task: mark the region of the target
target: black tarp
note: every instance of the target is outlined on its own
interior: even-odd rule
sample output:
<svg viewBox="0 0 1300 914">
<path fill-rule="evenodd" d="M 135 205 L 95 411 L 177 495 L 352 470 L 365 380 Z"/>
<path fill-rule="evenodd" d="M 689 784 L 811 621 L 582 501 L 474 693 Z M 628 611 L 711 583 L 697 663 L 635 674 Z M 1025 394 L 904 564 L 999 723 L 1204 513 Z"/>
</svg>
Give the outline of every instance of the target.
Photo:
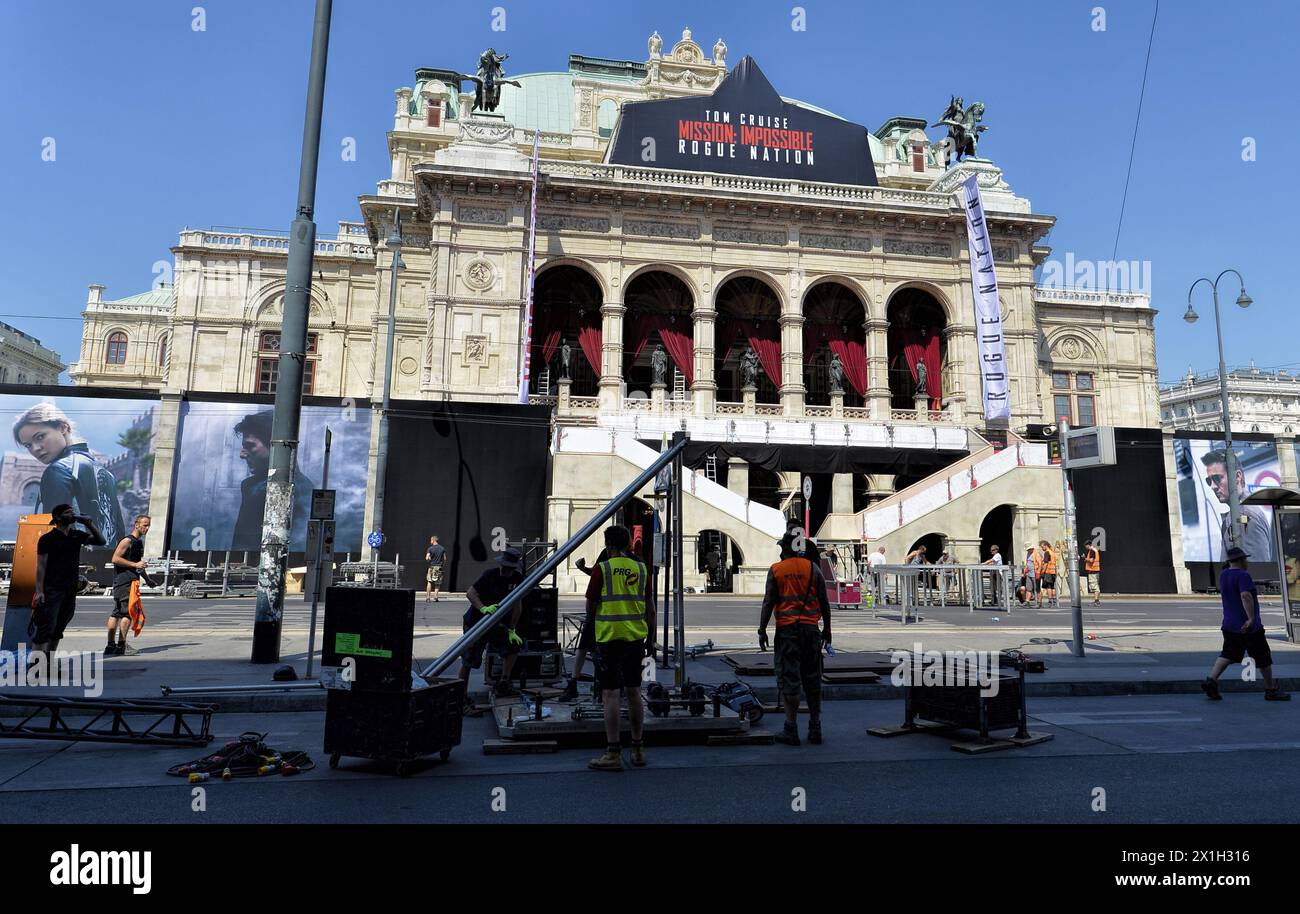
<svg viewBox="0 0 1300 914">
<path fill-rule="evenodd" d="M 800 471 L 806 473 L 851 473 L 864 474 L 927 475 L 969 455 L 965 450 L 929 450 L 905 448 L 890 449 L 886 448 L 709 442 L 688 443 L 683 458 L 687 466 L 695 469 L 702 468 L 709 453 L 722 458 L 740 458 L 750 464 L 772 471 Z M 659 449 L 659 442 L 643 441 L 648 446 Z"/>
</svg>

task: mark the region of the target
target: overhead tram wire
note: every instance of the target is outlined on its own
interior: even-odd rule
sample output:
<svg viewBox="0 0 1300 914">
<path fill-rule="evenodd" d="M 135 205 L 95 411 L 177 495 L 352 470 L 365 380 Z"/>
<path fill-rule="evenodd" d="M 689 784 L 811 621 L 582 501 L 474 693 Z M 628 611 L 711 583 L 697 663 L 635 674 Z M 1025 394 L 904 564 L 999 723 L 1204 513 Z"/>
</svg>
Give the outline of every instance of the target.
<svg viewBox="0 0 1300 914">
<path fill-rule="evenodd" d="M 1131 141 L 1130 154 L 1113 248 L 1112 255 L 1112 263 L 1116 258 L 1123 221 L 1139 129 L 1148 75 L 1155 30 L 1159 11 L 1159 0 L 1156 0 L 1150 32 L 1139 98 L 1139 102 Z"/>
</svg>

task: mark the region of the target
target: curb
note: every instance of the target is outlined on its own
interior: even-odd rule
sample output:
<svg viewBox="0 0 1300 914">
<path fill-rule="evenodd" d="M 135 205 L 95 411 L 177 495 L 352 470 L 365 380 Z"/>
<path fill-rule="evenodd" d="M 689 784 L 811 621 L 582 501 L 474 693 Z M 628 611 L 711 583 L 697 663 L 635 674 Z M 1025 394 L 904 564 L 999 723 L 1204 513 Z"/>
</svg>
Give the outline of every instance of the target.
<svg viewBox="0 0 1300 914">
<path fill-rule="evenodd" d="M 1081 697 L 1106 697 L 1144 695 L 1200 694 L 1200 680 L 1125 680 L 1049 681 L 1035 680 L 1030 673 L 1026 680 L 1026 694 L 1028 698 Z M 217 714 L 320 712 L 325 710 L 326 690 L 277 694 L 216 694 L 209 700 L 218 705 Z M 827 701 L 902 700 L 905 694 L 902 687 L 879 683 L 823 685 L 822 698 Z M 1222 679 L 1219 685 L 1224 694 L 1255 693 L 1262 695 L 1263 684 Z M 775 685 L 753 685 L 756 696 L 768 706 L 779 701 L 779 691 Z M 1278 684 L 1289 692 L 1300 692 L 1300 677 L 1279 677 Z M 489 700 L 487 691 L 473 691 L 468 696 L 480 704 Z M 190 694 L 184 700 L 200 703 L 208 702 L 202 695 Z M 137 697 L 157 701 L 161 696 L 151 695 Z"/>
</svg>

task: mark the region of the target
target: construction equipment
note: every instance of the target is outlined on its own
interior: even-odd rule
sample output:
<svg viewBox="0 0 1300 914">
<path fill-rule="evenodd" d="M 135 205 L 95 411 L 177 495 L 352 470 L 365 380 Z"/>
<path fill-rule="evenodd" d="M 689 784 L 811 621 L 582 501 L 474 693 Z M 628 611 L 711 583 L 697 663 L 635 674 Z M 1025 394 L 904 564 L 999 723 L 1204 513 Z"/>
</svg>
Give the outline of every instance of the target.
<svg viewBox="0 0 1300 914">
<path fill-rule="evenodd" d="M 218 709 L 216 705 L 160 701 L 93 699 L 6 694 L 0 696 L 0 709 L 30 707 L 31 711 L 13 723 L 0 715 L 0 738 L 126 743 L 167 746 L 206 746 L 213 738 L 210 731 L 212 713 Z M 90 719 L 78 722 L 77 718 L 88 714 Z M 49 719 L 37 723 L 44 714 Z"/>
</svg>

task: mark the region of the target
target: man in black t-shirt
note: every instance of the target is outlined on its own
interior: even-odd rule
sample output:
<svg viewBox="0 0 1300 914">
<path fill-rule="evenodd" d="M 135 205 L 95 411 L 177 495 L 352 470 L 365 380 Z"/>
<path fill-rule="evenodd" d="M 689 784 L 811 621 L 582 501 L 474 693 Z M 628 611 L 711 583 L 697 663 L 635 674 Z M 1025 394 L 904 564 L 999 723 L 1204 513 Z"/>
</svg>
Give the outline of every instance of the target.
<svg viewBox="0 0 1300 914">
<path fill-rule="evenodd" d="M 523 556 L 519 549 L 511 547 L 497 557 L 498 568 L 485 571 L 466 592 L 470 605 L 463 617 L 463 631 L 467 632 L 486 615 L 495 612 L 497 605 L 523 581 Z M 502 675 L 495 687 L 496 695 L 503 696 L 513 694 L 511 675 L 522 641 L 515 630 L 523 610 L 523 603 L 520 599 L 512 609 L 508 628 L 499 623 L 473 645 L 463 658 L 459 676 L 463 681 L 468 682 L 470 670 L 480 668 L 486 647 L 491 646 L 504 655 Z"/>
<path fill-rule="evenodd" d="M 151 517 L 141 514 L 134 519 L 131 533 L 124 537 L 117 543 L 112 559 L 115 572 L 112 590 L 114 605 L 107 622 L 107 644 L 104 656 L 120 656 L 126 653 L 127 632 L 131 625 L 130 607 L 133 584 L 142 579 L 149 583 L 145 571 L 147 564 L 144 560 L 144 539 L 151 526 Z"/>
<path fill-rule="evenodd" d="M 441 583 L 446 554 L 445 548 L 441 546 L 437 534 L 430 537 L 430 544 L 426 550 L 426 560 L 428 564 L 426 576 L 426 601 L 439 602 L 438 593 Z"/>
<path fill-rule="evenodd" d="M 70 504 L 59 504 L 51 510 L 53 530 L 41 536 L 38 542 L 35 592 L 33 599 L 33 650 L 42 652 L 54 652 L 75 611 L 75 599 L 80 577 L 80 553 L 82 545 L 99 546 L 107 544 L 94 519 L 77 514 Z M 73 529 L 74 524 L 84 525 L 90 532 Z"/>
</svg>

